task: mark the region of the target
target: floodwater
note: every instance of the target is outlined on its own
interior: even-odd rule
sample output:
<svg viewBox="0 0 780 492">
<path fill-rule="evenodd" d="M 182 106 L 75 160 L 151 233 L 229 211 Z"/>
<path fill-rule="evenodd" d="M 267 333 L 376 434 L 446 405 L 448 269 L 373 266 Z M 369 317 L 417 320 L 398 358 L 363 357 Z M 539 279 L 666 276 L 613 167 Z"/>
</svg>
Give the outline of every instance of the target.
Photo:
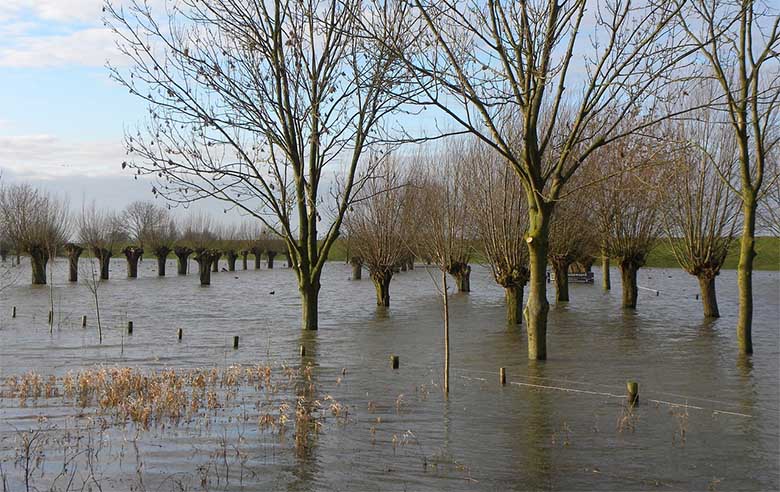
<svg viewBox="0 0 780 492">
<path fill-rule="evenodd" d="M 91 294 L 85 285 L 66 283 L 66 261 L 58 260 L 54 270 L 55 288 L 29 286 L 29 267 L 23 262 L 17 284 L 0 292 L 0 380 L 29 371 L 58 375 L 100 365 L 147 369 L 214 367 L 257 363 L 300 365 L 299 346 L 305 344 L 318 386 L 350 408 L 348 422 L 328 424 L 303 456 L 250 426 L 238 431 L 229 418 L 210 428 L 136 431 L 138 454 L 131 465 L 102 464 L 103 490 L 200 490 L 203 465 L 213 459 L 220 438 L 240 440 L 244 455 L 240 479 L 235 465 L 211 490 L 780 490 L 780 367 L 780 275 L 776 272 L 755 272 L 754 356 L 738 357 L 734 328 L 737 310 L 736 271 L 723 271 L 717 283 L 722 318 L 710 323 L 702 319 L 696 280 L 679 270 L 641 269 L 639 306 L 635 313 L 621 309 L 619 272 L 612 271 L 613 291 L 603 292 L 596 269 L 596 285 L 571 285 L 570 303 L 550 306 L 547 362 L 528 363 L 525 327 L 506 327 L 502 292 L 485 267 L 473 267 L 471 293 L 451 296 L 452 377 L 449 399 L 440 390 L 443 354 L 441 300 L 433 282 L 439 274 L 421 266 L 393 277 L 390 310 L 376 308 L 371 280 L 351 281 L 349 265 L 329 262 L 323 274 L 318 333 L 302 333 L 294 272 L 285 268 L 213 273 L 211 287 L 199 287 L 197 275 L 177 276 L 171 260 L 168 277 L 156 278 L 154 259 L 141 262 L 138 279 L 126 279 L 124 259 L 112 262 L 112 279 L 98 288 L 106 339 L 98 345 Z M 8 398 L 0 400 L 0 464 L 9 490 L 25 490 L 20 465 L 14 461 L 19 432 L 35 427 L 37 414 L 46 412 L 51 423 L 82 411 L 74 405 L 30 405 L 24 409 Z M 639 381 L 640 405 L 627 414 L 623 398 L 626 380 Z M 46 320 L 51 298 L 55 306 L 55 325 L 51 334 Z M 498 383 L 498 367 L 506 367 L 509 385 Z M 390 369 L 389 355 L 400 355 L 400 370 Z M 118 447 L 123 434 L 117 430 L 107 447 Z M 126 320 L 134 321 L 134 335 L 125 336 Z M 232 349 L 232 336 L 240 335 L 240 349 Z M 90 316 L 86 330 L 79 325 L 82 314 Z M 176 341 L 176 329 L 184 329 L 183 341 Z M 17 318 L 11 319 L 11 306 L 17 306 Z"/>
</svg>

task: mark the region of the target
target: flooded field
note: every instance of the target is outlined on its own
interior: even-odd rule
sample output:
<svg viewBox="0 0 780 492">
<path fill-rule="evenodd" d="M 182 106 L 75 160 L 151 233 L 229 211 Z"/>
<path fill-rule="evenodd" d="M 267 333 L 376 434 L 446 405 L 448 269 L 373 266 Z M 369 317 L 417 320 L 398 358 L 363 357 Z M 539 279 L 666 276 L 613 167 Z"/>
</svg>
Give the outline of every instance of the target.
<svg viewBox="0 0 780 492">
<path fill-rule="evenodd" d="M 453 378 L 448 400 L 440 390 L 442 357 L 441 300 L 425 267 L 395 275 L 391 285 L 391 309 L 376 309 L 371 280 L 350 281 L 350 266 L 331 262 L 323 273 L 319 332 L 302 334 L 294 272 L 285 268 L 213 273 L 211 287 L 199 287 L 197 275 L 156 277 L 156 261 L 143 260 L 138 279 L 126 280 L 124 258 L 112 262 L 112 279 L 99 287 L 105 341 L 99 345 L 91 294 L 86 285 L 66 283 L 67 263 L 59 259 L 54 270 L 55 288 L 29 286 L 29 267 L 23 262 L 16 285 L 3 291 L 0 306 L 0 473 L 5 490 L 116 490 L 718 490 L 775 490 L 780 488 L 780 385 L 780 273 L 755 271 L 754 356 L 739 358 L 734 330 L 737 308 L 735 271 L 724 271 L 717 280 L 722 319 L 703 322 L 696 279 L 679 270 L 641 269 L 639 308 L 635 313 L 621 309 L 618 271 L 613 271 L 613 291 L 604 293 L 598 285 L 571 285 L 571 303 L 550 308 L 547 362 L 528 363 L 524 328 L 506 328 L 502 292 L 484 267 L 473 267 L 471 293 L 451 296 Z M 176 419 L 164 411 L 148 423 L 93 400 L 80 402 L 78 388 L 67 394 L 68 378 L 131 367 L 138 380 L 161 378 L 188 398 L 202 390 L 203 400 Z M 41 376 L 41 394 L 21 401 L 8 382 L 31 371 Z M 639 381 L 640 405 L 632 410 L 625 407 L 625 382 Z M 507 367 L 507 386 L 498 384 L 498 367 Z M 400 355 L 400 370 L 390 369 L 389 355 Z M 51 300 L 55 306 L 52 332 L 47 321 Z M 125 333 L 128 320 L 133 321 L 133 335 Z M 88 315 L 87 328 L 81 328 L 81 315 Z M 240 336 L 239 349 L 233 349 L 233 336 Z"/>
</svg>

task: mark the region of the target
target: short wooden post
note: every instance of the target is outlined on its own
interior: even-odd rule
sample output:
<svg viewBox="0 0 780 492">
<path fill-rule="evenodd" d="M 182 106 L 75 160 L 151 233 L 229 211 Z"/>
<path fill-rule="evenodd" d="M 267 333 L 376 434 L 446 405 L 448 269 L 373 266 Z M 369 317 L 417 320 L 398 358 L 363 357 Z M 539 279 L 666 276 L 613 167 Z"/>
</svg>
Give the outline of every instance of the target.
<svg viewBox="0 0 780 492">
<path fill-rule="evenodd" d="M 399 369 L 400 361 L 400 359 L 398 355 L 391 355 L 390 360 L 391 358 L 391 363 L 392 369 Z"/>
<path fill-rule="evenodd" d="M 500 377 L 499 375 L 501 385 L 506 385 L 506 371 L 504 367 L 501 367 L 500 370 Z"/>
<path fill-rule="evenodd" d="M 627 387 L 627 397 L 629 405 L 634 406 L 638 405 L 639 401 L 638 394 L 638 383 L 634 381 L 628 381 L 626 385 Z"/>
<path fill-rule="evenodd" d="M 661 291 L 656 290 L 656 296 L 659 296 L 660 292 Z"/>
<path fill-rule="evenodd" d="M 127 333 L 128 335 L 132 335 L 133 333 L 133 321 L 128 321 L 127 324 Z"/>
<path fill-rule="evenodd" d="M 87 323 L 87 317 L 86 315 L 82 315 L 81 321 L 81 325 L 82 327 L 86 327 Z"/>
<path fill-rule="evenodd" d="M 48 313 L 48 323 L 51 324 L 53 323 L 53 311 L 50 310 Z"/>
<path fill-rule="evenodd" d="M 12 318 L 15 318 L 16 316 L 16 306 L 13 306 L 12 309 Z"/>
<path fill-rule="evenodd" d="M 304 345 L 300 345 L 300 349 L 299 349 L 301 358 L 306 356 L 306 349 Z"/>
<path fill-rule="evenodd" d="M 699 298 L 699 294 L 696 294 L 695 297 L 696 300 L 700 299 Z"/>
<path fill-rule="evenodd" d="M 238 349 L 239 345 L 239 336 L 234 336 L 233 339 L 233 349 Z"/>
<path fill-rule="evenodd" d="M 177 331 L 177 338 L 180 342 L 182 340 L 183 336 L 183 330 L 184 329 L 180 328 Z"/>
</svg>

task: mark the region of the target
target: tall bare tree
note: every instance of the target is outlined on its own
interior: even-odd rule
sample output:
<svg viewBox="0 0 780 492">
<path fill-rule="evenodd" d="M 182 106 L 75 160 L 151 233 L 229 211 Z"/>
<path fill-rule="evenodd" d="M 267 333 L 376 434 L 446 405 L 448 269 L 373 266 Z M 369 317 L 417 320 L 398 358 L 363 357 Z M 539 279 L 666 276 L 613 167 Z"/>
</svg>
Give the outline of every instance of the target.
<svg viewBox="0 0 780 492">
<path fill-rule="evenodd" d="M 752 276 L 755 247 L 756 216 L 763 185 L 776 183 L 777 176 L 768 176 L 769 167 L 766 159 L 778 144 L 780 136 L 780 42 L 780 11 L 776 3 L 751 0 L 680 0 L 678 4 L 687 6 L 680 12 L 680 21 L 690 39 L 703 46 L 700 52 L 702 61 L 711 68 L 711 75 L 721 89 L 713 101 L 713 110 L 725 115 L 724 120 L 734 134 L 739 156 L 737 192 L 742 204 L 742 228 L 738 269 L 739 307 L 737 334 L 739 348 L 742 353 L 752 353 L 752 327 L 753 309 Z"/>
<path fill-rule="evenodd" d="M 32 284 L 47 284 L 46 271 L 49 260 L 53 258 L 68 239 L 69 231 L 68 208 L 67 202 L 34 188 L 28 184 L 17 184 L 0 187 L 0 217 L 2 228 L 17 252 L 22 252 L 30 255 L 32 275 Z"/>
<path fill-rule="evenodd" d="M 676 136 L 683 148 L 675 153 L 670 171 L 671 177 L 663 214 L 664 224 L 671 248 L 680 266 L 690 274 L 696 276 L 699 282 L 704 313 L 704 317 L 719 317 L 715 282 L 733 241 L 737 225 L 738 205 L 739 199 L 730 185 L 733 179 L 737 155 L 735 140 L 728 128 L 713 123 L 711 111 L 702 111 L 676 126 Z"/>
<path fill-rule="evenodd" d="M 383 164 L 377 168 L 376 176 L 369 180 L 358 195 L 356 200 L 345 218 L 345 231 L 349 238 L 351 259 L 360 258 L 361 264 L 367 267 L 376 290 L 376 301 L 378 306 L 390 307 L 390 285 L 395 269 L 402 260 L 406 261 L 409 249 L 408 237 L 414 237 L 415 220 L 409 210 L 408 191 L 407 186 L 415 186 L 408 182 L 408 175 L 397 158 L 384 159 Z"/>
<path fill-rule="evenodd" d="M 471 163 L 467 172 L 468 201 L 470 205 L 474 231 L 482 253 L 490 264 L 495 281 L 504 288 L 505 294 L 507 323 L 511 325 L 521 324 L 524 288 L 529 279 L 528 260 L 528 251 L 524 239 L 528 218 L 525 201 L 515 172 L 501 155 L 479 142 L 473 142 L 467 157 Z"/>
<path fill-rule="evenodd" d="M 154 190 L 172 202 L 185 202 L 211 196 L 262 221 L 271 232 L 282 238 L 293 261 L 302 302 L 302 327 L 310 331 L 318 328 L 317 308 L 322 268 L 339 233 L 343 218 L 365 173 L 360 171 L 364 153 L 384 138 L 381 125 L 384 116 L 396 110 L 402 100 L 397 91 L 408 75 L 387 45 L 356 34 L 359 23 L 372 21 L 362 0 L 246 2 L 227 0 L 165 0 L 157 18 L 147 2 L 132 0 L 127 8 L 106 4 L 107 17 L 132 68 L 129 74 L 114 68 L 112 77 L 150 105 L 150 121 L 146 132 L 127 136 L 127 145 L 134 158 L 129 165 L 140 173 L 160 177 Z M 320 232 L 321 220 L 329 224 Z"/>
<path fill-rule="evenodd" d="M 596 149 L 645 127 L 663 116 L 656 109 L 665 87 L 677 77 L 669 70 L 695 48 L 680 45 L 673 24 L 681 7 L 669 2 L 650 1 L 639 4 L 623 0 L 607 0 L 590 9 L 586 0 L 563 2 L 547 0 L 514 1 L 488 0 L 408 0 L 409 11 L 402 31 L 411 34 L 404 45 L 395 46 L 425 91 L 416 101 L 420 104 L 437 108 L 464 131 L 472 133 L 502 155 L 514 167 L 528 203 L 529 226 L 526 235 L 530 266 L 530 289 L 525 312 L 528 324 L 528 350 L 530 359 L 545 359 L 548 304 L 545 281 L 549 228 L 556 202 L 564 196 L 566 184 Z M 633 115 L 631 126 L 623 123 Z"/>
</svg>

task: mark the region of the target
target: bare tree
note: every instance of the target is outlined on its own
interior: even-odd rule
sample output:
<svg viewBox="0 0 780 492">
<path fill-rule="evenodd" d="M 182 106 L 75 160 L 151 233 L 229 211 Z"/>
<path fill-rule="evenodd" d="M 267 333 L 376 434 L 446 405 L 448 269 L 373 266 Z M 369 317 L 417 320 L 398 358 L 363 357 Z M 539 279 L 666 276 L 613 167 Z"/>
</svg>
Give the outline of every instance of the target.
<svg viewBox="0 0 780 492">
<path fill-rule="evenodd" d="M 158 276 L 166 276 L 166 259 L 171 252 L 176 236 L 176 228 L 167 208 L 148 201 L 135 201 L 128 205 L 123 213 L 123 219 L 130 241 L 134 244 L 131 251 L 125 253 L 128 258 L 128 266 L 129 270 L 134 268 L 137 273 L 137 258 L 134 262 L 135 266 L 131 265 L 131 259 L 136 257 L 139 249 L 142 256 L 144 249 L 156 257 L 158 265 Z"/>
<path fill-rule="evenodd" d="M 453 273 L 453 265 L 467 265 L 472 253 L 472 244 L 468 235 L 470 231 L 470 204 L 466 199 L 466 188 L 464 142 L 460 141 L 441 149 L 429 149 L 416 157 L 421 166 L 410 179 L 416 185 L 410 188 L 409 206 L 415 213 L 412 219 L 416 222 L 418 233 L 410 238 L 410 242 L 416 250 L 416 255 L 431 259 L 441 272 L 441 284 L 437 285 L 443 300 L 444 322 L 444 390 L 447 395 L 449 391 L 450 345 L 449 340 L 450 323 L 447 275 Z M 456 272 L 461 272 L 460 267 Z"/>
<path fill-rule="evenodd" d="M 602 182 L 598 185 L 610 187 L 611 201 L 615 206 L 612 212 L 609 234 L 606 238 L 605 245 L 609 255 L 618 260 L 621 273 L 623 306 L 627 308 L 636 308 L 638 295 L 637 272 L 645 264 L 647 257 L 659 238 L 662 226 L 660 215 L 664 198 L 664 185 L 660 181 L 664 167 L 660 162 L 655 165 L 637 166 L 630 172 L 624 172 Z M 625 155 L 623 159 L 630 165 L 633 161 L 644 161 L 648 152 L 640 147 L 631 155 Z"/>
<path fill-rule="evenodd" d="M 424 95 L 416 99 L 419 104 L 436 107 L 462 130 L 473 134 L 500 153 L 516 171 L 528 203 L 529 225 L 525 238 L 529 249 L 530 289 L 525 312 L 528 324 L 528 350 L 530 359 L 546 359 L 547 304 L 545 279 L 549 230 L 556 202 L 565 196 L 566 184 L 596 149 L 645 127 L 665 116 L 656 111 L 666 86 L 677 78 L 670 70 L 696 47 L 682 46 L 673 26 L 680 8 L 673 3 L 650 1 L 638 5 L 630 1 L 606 0 L 589 10 L 587 0 L 560 2 L 546 0 L 516 1 L 484 0 L 408 0 L 410 6 L 401 32 L 411 33 L 403 45 L 395 46 L 424 89 Z M 629 115 L 639 115 L 629 127 L 623 123 Z"/>
<path fill-rule="evenodd" d="M 738 197 L 729 185 L 733 178 L 737 155 L 736 142 L 727 127 L 718 125 L 709 120 L 710 112 L 700 112 L 696 117 L 677 125 L 677 136 L 684 148 L 675 153 L 663 216 L 666 231 L 672 251 L 681 267 L 690 274 L 696 276 L 699 282 L 705 317 L 719 317 L 715 286 L 715 279 L 721 269 L 733 240 L 738 222 L 735 218 L 738 214 Z"/>
<path fill-rule="evenodd" d="M 90 249 L 93 256 L 100 261 L 100 279 L 108 281 L 110 270 L 110 261 L 119 246 L 127 240 L 127 235 L 120 215 L 112 211 L 98 210 L 94 202 L 89 206 L 83 206 L 81 213 L 77 220 L 79 241 Z"/>
<path fill-rule="evenodd" d="M 49 260 L 54 258 L 59 250 L 67 240 L 69 232 L 68 207 L 66 201 L 58 199 L 27 184 L 17 184 L 1 187 L 0 192 L 0 217 L 3 229 L 16 250 L 30 255 L 32 274 L 32 284 L 47 284 L 46 271 Z"/>
<path fill-rule="evenodd" d="M 99 342 L 101 345 L 103 340 L 102 333 L 102 324 L 100 306 L 99 291 L 101 284 L 101 278 L 99 273 L 102 269 L 102 262 L 93 256 L 88 254 L 86 264 L 83 268 L 82 276 L 84 284 L 90 292 L 94 304 Z"/>
<path fill-rule="evenodd" d="M 766 175 L 769 170 L 767 158 L 778 143 L 780 136 L 780 69 L 780 12 L 776 4 L 750 0 L 680 0 L 678 4 L 685 7 L 680 14 L 680 21 L 691 41 L 702 45 L 701 58 L 711 69 L 711 77 L 721 89 L 713 101 L 713 110 L 724 115 L 724 123 L 730 127 L 735 137 L 739 156 L 737 193 L 742 204 L 742 229 L 738 270 L 739 310 L 736 332 L 741 353 L 752 353 L 752 322 L 753 312 L 752 273 L 755 254 L 755 240 L 756 214 L 763 185 L 773 186 L 778 178 Z"/>
<path fill-rule="evenodd" d="M 308 330 L 318 329 L 317 309 L 321 272 L 355 192 L 365 174 L 358 171 L 365 151 L 385 139 L 380 124 L 386 114 L 395 111 L 403 99 L 386 90 L 392 86 L 398 89 L 407 75 L 386 45 L 356 34 L 360 22 L 371 22 L 368 7 L 359 0 L 321 1 L 236 2 L 231 0 L 166 0 L 158 18 L 146 2 L 132 0 L 127 8 L 106 4 L 107 17 L 132 68 L 129 74 L 113 68 L 113 78 L 150 104 L 150 119 L 147 131 L 128 136 L 126 145 L 135 158 L 129 165 L 139 173 L 160 177 L 154 191 L 174 202 L 187 202 L 211 196 L 263 222 L 272 234 L 282 239 L 293 261 L 302 302 L 302 326 Z M 330 223 L 321 234 L 320 222 L 327 218 Z"/>
<path fill-rule="evenodd" d="M 571 265 L 590 254 L 593 250 L 597 236 L 589 208 L 590 196 L 586 189 L 570 194 L 555 204 L 556 209 L 550 224 L 548 258 L 553 270 L 557 302 L 569 302 L 568 274 Z M 575 179 L 571 185 L 575 187 L 579 179 Z"/>
<path fill-rule="evenodd" d="M 522 319 L 523 295 L 524 288 L 529 279 L 528 260 L 528 251 L 524 239 L 524 235 L 528 226 L 526 204 L 514 170 L 504 158 L 482 143 L 474 142 L 468 154 L 471 163 L 467 171 L 468 203 L 472 206 L 471 217 L 476 237 L 483 255 L 489 261 L 495 281 L 505 289 L 506 311 L 507 323 L 511 325 L 520 324 Z"/>
<path fill-rule="evenodd" d="M 356 198 L 355 202 L 345 217 L 345 231 L 349 238 L 351 247 L 351 259 L 360 258 L 360 264 L 367 267 L 376 290 L 376 302 L 378 306 L 390 307 L 390 283 L 397 265 L 408 256 L 408 242 L 405 235 L 413 235 L 414 222 L 407 206 L 407 173 L 401 168 L 402 164 L 396 157 L 384 160 L 377 170 L 376 176 L 368 181 Z"/>
<path fill-rule="evenodd" d="M 200 284 L 204 286 L 210 285 L 212 268 L 213 263 L 219 260 L 221 253 L 215 246 L 217 242 L 216 228 L 211 217 L 204 213 L 193 213 L 186 220 L 175 251 L 180 260 L 179 270 L 181 271 L 183 261 L 185 272 L 187 259 L 190 254 L 195 253 L 194 259 L 199 267 L 199 274 Z"/>
</svg>

